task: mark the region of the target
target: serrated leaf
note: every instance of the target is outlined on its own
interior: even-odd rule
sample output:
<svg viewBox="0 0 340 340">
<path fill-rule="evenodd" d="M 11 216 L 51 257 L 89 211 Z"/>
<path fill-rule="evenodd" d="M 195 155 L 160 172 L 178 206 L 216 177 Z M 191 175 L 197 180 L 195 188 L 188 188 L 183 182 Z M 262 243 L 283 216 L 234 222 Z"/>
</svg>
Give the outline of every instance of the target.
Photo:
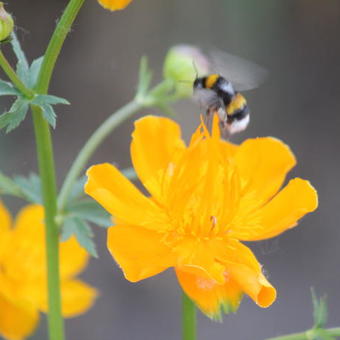
<svg viewBox="0 0 340 340">
<path fill-rule="evenodd" d="M 66 240 L 73 235 L 75 235 L 79 244 L 89 252 L 93 257 L 98 257 L 95 244 L 93 241 L 93 233 L 91 228 L 87 222 L 76 216 L 68 217 L 64 220 L 63 230 L 62 228 L 61 242 Z"/>
<path fill-rule="evenodd" d="M 0 116 L 0 128 L 8 127 L 6 129 L 6 133 L 8 133 L 18 127 L 20 124 L 25 118 L 27 114 L 28 108 L 29 110 L 29 105 L 27 101 L 21 98 L 18 98 L 13 104 L 11 108 L 10 107 L 10 111 Z"/>
<path fill-rule="evenodd" d="M 31 174 L 29 177 L 25 177 L 19 176 L 14 177 L 14 181 L 18 186 L 23 193 L 26 199 L 31 202 L 33 203 L 42 204 L 43 202 L 41 194 L 41 182 L 39 176 L 35 174 Z"/>
<path fill-rule="evenodd" d="M 113 223 L 110 216 L 99 204 L 92 200 L 85 199 L 74 203 L 68 206 L 68 212 L 71 216 L 75 216 L 93 223 L 96 225 L 103 227 L 109 227 L 113 225 Z"/>
<path fill-rule="evenodd" d="M 19 186 L 10 178 L 6 176 L 2 173 L 0 171 L 0 194 L 3 195 L 5 194 L 14 196 L 18 197 L 22 197 L 23 196 Z"/>
<path fill-rule="evenodd" d="M 36 85 L 41 67 L 44 57 L 45 56 L 41 56 L 33 61 L 29 69 L 29 86 L 32 88 Z"/>
<path fill-rule="evenodd" d="M 5 82 L 7 81 L 0 80 L 0 96 L 12 95 L 17 96 L 20 94 L 13 86 L 10 82 Z"/>
<path fill-rule="evenodd" d="M 59 104 L 68 105 L 70 104 L 66 99 L 52 95 L 38 95 L 32 100 L 32 104 L 38 105 L 39 106 L 43 106 L 47 104 L 51 105 L 55 105 Z"/>
<path fill-rule="evenodd" d="M 12 39 L 11 42 L 13 50 L 16 56 L 18 61 L 16 70 L 19 77 L 24 83 L 26 85 L 28 85 L 29 75 L 29 65 L 27 61 L 27 59 L 22 49 L 19 41 L 16 35 L 13 31 L 12 35 Z"/>
<path fill-rule="evenodd" d="M 46 104 L 41 106 L 43 112 L 43 116 L 50 125 L 54 128 L 56 127 L 56 117 L 57 117 L 55 112 L 54 111 L 53 107 L 50 105 Z"/>
</svg>

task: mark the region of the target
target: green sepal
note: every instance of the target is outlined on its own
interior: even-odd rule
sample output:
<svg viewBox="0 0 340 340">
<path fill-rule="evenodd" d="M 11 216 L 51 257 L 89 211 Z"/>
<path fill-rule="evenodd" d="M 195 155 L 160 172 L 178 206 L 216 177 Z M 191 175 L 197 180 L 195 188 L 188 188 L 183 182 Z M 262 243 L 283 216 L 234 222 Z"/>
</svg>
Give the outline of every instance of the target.
<svg viewBox="0 0 340 340">
<path fill-rule="evenodd" d="M 327 302 L 326 296 L 325 296 L 318 298 L 317 297 L 313 288 L 311 290 L 313 306 L 313 308 L 314 328 L 324 328 L 326 325 L 328 317 L 328 313 Z"/>
<path fill-rule="evenodd" d="M 18 127 L 25 118 L 27 114 L 29 107 L 29 102 L 26 100 L 20 97 L 18 97 L 13 104 L 9 111 L 9 112 L 0 115 L 0 129 L 2 129 L 6 127 L 6 133 L 8 133 Z"/>
<path fill-rule="evenodd" d="M 110 215 L 97 203 L 93 200 L 89 199 L 85 199 L 69 204 L 67 208 L 67 214 L 71 216 L 75 216 L 85 220 L 101 227 L 107 228 L 113 225 Z"/>
<path fill-rule="evenodd" d="M 20 94 L 20 92 L 14 87 L 13 86 L 10 82 L 5 82 L 7 81 L 0 80 L 0 96 L 10 96 L 14 95 L 15 96 L 19 96 Z"/>
<path fill-rule="evenodd" d="M 14 181 L 20 189 L 24 196 L 26 200 L 32 203 L 39 204 L 43 204 L 43 202 L 41 192 L 41 182 L 39 176 L 33 173 L 28 176 L 29 177 L 17 176 L 13 178 Z"/>
<path fill-rule="evenodd" d="M 79 244 L 88 251 L 88 253 L 95 257 L 98 257 L 95 244 L 93 241 L 93 237 L 94 235 L 92 230 L 88 223 L 82 219 L 76 216 L 70 216 L 65 218 L 62 230 L 61 237 L 61 241 L 65 241 L 73 235 L 75 235 Z"/>
</svg>

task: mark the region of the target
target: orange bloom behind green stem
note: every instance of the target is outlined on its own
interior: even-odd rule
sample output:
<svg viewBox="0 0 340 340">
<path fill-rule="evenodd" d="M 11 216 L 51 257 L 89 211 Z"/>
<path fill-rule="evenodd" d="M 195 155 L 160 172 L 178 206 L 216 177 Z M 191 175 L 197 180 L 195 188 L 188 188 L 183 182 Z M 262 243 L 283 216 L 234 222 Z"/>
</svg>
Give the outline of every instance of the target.
<svg viewBox="0 0 340 340">
<path fill-rule="evenodd" d="M 113 11 L 125 9 L 130 3 L 133 0 L 98 0 L 99 3 L 106 9 Z"/>
<path fill-rule="evenodd" d="M 21 210 L 13 226 L 11 217 L 4 205 L 0 201 L 0 335 L 7 339 L 14 340 L 24 339 L 34 331 L 39 321 L 39 311 L 47 312 L 47 294 L 46 269 L 44 212 L 42 206 L 36 205 L 30 205 Z M 60 244 L 60 262 L 63 317 L 71 317 L 83 313 L 91 307 L 97 294 L 94 288 L 75 278 L 86 267 L 89 257 L 86 251 L 80 247 L 75 239 L 71 239 Z"/>
<path fill-rule="evenodd" d="M 147 198 L 113 166 L 109 164 L 96 165 L 87 170 L 88 180 L 84 190 L 114 216 L 117 225 L 109 228 L 107 244 L 110 252 L 122 269 L 126 278 L 130 281 L 135 282 L 157 274 L 173 266 L 180 284 L 186 293 L 206 315 L 219 320 L 222 313 L 236 310 L 244 293 L 251 297 L 260 307 L 269 307 L 276 300 L 276 290 L 268 281 L 262 272 L 262 268 L 250 249 L 240 242 L 261 240 L 276 236 L 295 226 L 300 218 L 317 208 L 317 193 L 308 181 L 297 178 L 292 180 L 279 192 L 287 173 L 295 164 L 295 158 L 287 146 L 277 139 L 271 138 L 249 139 L 239 146 L 221 140 L 216 116 L 211 135 L 202 123 L 192 137 L 188 147 L 182 140 L 179 125 L 167 118 L 148 116 L 136 121 L 131 148 L 131 154 L 134 167 L 138 176 L 151 196 Z"/>
</svg>

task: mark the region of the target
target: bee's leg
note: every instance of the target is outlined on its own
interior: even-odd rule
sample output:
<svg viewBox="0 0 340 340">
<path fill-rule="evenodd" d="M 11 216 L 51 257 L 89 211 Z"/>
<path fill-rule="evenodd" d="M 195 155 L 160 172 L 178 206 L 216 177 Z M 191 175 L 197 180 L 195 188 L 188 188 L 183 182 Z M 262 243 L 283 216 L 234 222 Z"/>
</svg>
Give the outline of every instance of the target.
<svg viewBox="0 0 340 340">
<path fill-rule="evenodd" d="M 221 137 L 225 140 L 229 140 L 231 136 L 230 130 L 228 124 L 228 122 L 224 120 L 222 121 L 221 119 L 220 124 Z"/>
<path fill-rule="evenodd" d="M 209 108 L 208 108 L 205 115 L 204 123 L 208 131 L 211 132 L 212 126 L 213 116 L 215 111 L 213 110 L 215 109 Z"/>
</svg>

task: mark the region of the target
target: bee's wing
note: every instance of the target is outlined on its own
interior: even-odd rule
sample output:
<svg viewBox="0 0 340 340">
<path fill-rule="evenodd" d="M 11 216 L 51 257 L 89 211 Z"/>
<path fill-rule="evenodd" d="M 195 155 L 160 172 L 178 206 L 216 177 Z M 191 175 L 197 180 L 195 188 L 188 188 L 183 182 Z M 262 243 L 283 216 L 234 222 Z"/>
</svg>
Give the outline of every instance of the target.
<svg viewBox="0 0 340 340">
<path fill-rule="evenodd" d="M 209 89 L 195 89 L 193 98 L 200 106 L 206 110 L 206 109 L 211 108 L 217 108 L 222 107 L 223 103 L 220 98 L 219 98 L 215 92 Z"/>
<path fill-rule="evenodd" d="M 260 66 L 252 62 L 231 54 L 216 50 L 214 50 L 209 53 L 211 60 L 211 67 L 215 72 L 220 74 L 232 83 L 233 87 L 238 91 L 245 91 L 253 89 L 257 87 L 264 82 L 267 75 L 267 71 Z"/>
</svg>

